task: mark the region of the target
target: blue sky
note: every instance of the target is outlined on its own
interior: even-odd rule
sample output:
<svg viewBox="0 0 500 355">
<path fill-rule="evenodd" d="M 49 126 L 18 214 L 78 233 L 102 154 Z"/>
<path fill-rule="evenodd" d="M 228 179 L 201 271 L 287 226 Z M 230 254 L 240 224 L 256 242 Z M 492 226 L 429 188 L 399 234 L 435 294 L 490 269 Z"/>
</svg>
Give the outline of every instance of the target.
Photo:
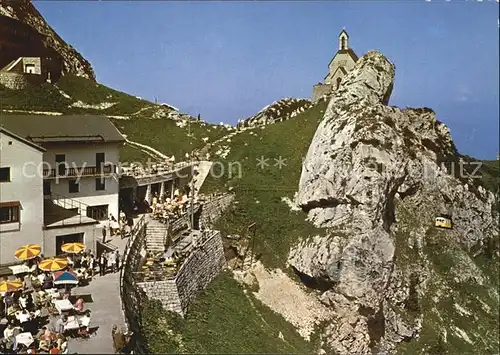
<svg viewBox="0 0 500 355">
<path fill-rule="evenodd" d="M 396 1 L 374 2 L 246 2 L 98 1 L 82 2 L 39 1 L 34 4 L 58 34 L 92 63 L 99 82 L 137 96 L 170 104 L 193 115 L 201 114 L 202 118 L 210 122 L 235 123 L 238 119 L 250 116 L 268 104 L 283 97 L 311 97 L 312 85 L 322 80 L 327 71 L 327 65 L 337 50 L 337 35 L 345 25 L 350 37 L 350 45 L 359 56 L 371 49 L 381 50 L 396 66 L 396 81 L 390 104 L 405 107 L 429 107 L 435 110 L 438 118 L 449 126 L 457 147 L 462 152 L 479 158 L 495 159 L 499 148 L 499 54 L 498 3 L 494 1 L 415 1 L 410 2 Z"/>
</svg>

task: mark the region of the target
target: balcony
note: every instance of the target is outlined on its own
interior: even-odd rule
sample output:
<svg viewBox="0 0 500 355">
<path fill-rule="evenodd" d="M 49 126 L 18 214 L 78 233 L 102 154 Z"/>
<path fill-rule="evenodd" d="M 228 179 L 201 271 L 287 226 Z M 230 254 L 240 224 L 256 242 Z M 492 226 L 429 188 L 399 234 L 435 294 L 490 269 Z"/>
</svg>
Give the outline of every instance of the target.
<svg viewBox="0 0 500 355">
<path fill-rule="evenodd" d="M 102 167 L 103 168 L 94 166 L 92 167 L 77 167 L 65 168 L 62 166 L 58 169 L 43 169 L 43 175 L 44 179 L 63 178 L 93 177 L 98 177 L 104 175 L 110 175 L 116 172 L 116 165 L 106 165 Z"/>
</svg>

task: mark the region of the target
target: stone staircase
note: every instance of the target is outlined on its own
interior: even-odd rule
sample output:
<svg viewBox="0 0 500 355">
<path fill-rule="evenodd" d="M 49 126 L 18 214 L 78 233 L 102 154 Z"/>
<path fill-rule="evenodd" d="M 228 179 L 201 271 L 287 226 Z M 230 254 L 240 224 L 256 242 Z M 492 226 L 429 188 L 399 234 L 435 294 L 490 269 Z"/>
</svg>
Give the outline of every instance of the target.
<svg viewBox="0 0 500 355">
<path fill-rule="evenodd" d="M 200 161 L 197 169 L 198 173 L 196 177 L 194 185 L 195 189 L 198 193 L 203 184 L 206 178 L 210 172 L 213 162 L 209 161 Z"/>
<path fill-rule="evenodd" d="M 147 225 L 146 234 L 146 250 L 155 252 L 160 251 L 164 251 L 164 247 L 166 239 L 167 225 L 160 222 L 151 218 L 150 218 Z"/>
</svg>

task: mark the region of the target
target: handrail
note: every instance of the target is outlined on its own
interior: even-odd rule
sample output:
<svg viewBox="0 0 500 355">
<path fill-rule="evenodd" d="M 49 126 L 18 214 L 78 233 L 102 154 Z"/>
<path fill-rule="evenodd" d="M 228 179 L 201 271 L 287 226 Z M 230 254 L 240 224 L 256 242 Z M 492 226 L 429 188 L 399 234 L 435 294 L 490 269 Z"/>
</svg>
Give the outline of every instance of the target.
<svg viewBox="0 0 500 355">
<path fill-rule="evenodd" d="M 79 216 L 79 221 L 81 224 L 82 216 L 86 216 L 97 220 L 101 220 L 107 218 L 107 215 L 101 214 L 87 210 L 91 206 L 82 202 L 78 200 L 72 199 L 68 197 L 54 193 L 51 193 L 49 196 L 51 201 L 56 205 L 65 209 L 71 210 L 72 209 L 76 209 Z M 91 216 L 87 216 L 90 212 Z M 65 225 L 64 220 L 63 221 L 63 225 Z"/>
<path fill-rule="evenodd" d="M 135 173 L 135 167 L 121 167 L 120 176 L 129 176 L 143 178 L 161 175 L 172 173 L 176 171 L 184 168 L 190 166 L 199 164 L 196 162 L 180 162 L 174 164 L 172 168 L 168 167 L 166 168 L 161 163 L 158 170 L 157 168 L 155 173 L 148 170 L 141 169 Z"/>
<path fill-rule="evenodd" d="M 116 165 L 105 165 L 101 168 L 100 166 L 91 166 L 73 167 L 61 169 L 57 168 L 47 169 L 43 169 L 43 177 L 47 179 L 50 178 L 56 178 L 81 177 L 98 176 L 104 174 L 111 174 L 116 172 Z"/>
</svg>

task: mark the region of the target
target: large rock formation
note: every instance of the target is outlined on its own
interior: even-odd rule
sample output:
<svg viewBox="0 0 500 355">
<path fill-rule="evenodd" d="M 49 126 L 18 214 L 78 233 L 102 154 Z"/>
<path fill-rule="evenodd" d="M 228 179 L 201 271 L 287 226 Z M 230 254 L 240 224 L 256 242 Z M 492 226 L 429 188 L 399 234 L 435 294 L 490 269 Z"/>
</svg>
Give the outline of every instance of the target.
<svg viewBox="0 0 500 355">
<path fill-rule="evenodd" d="M 380 52 L 371 51 L 361 58 L 334 95 L 315 134 L 303 165 L 297 200 L 313 224 L 328 229 L 327 235 L 303 241 L 290 252 L 289 262 L 299 274 L 321 290 L 321 300 L 335 309 L 339 320 L 327 326 L 325 340 L 336 352 L 343 354 L 393 350 L 396 343 L 417 337 L 428 308 L 423 310 L 418 301 L 434 281 L 438 297 L 453 289 L 459 292 L 464 283 L 482 282 L 487 287 L 488 283 L 474 262 L 471 249 L 479 250 L 497 235 L 498 225 L 495 195 L 477 184 L 469 169 L 459 167 L 460 161 L 447 127 L 437 120 L 431 109 L 403 109 L 387 106 L 394 82 L 395 68 Z M 434 217 L 444 213 L 453 215 L 454 230 L 444 231 L 434 229 Z M 437 250 L 452 254 L 450 270 L 442 270 Z M 498 293 L 490 289 L 492 302 L 498 304 Z M 471 336 L 456 330 L 457 337 L 470 340 Z M 436 329 L 437 338 L 442 330 Z M 459 271 L 466 266 L 468 272 Z"/>
<path fill-rule="evenodd" d="M 62 74 L 71 74 L 87 78 L 95 81 L 95 74 L 89 62 L 79 53 L 72 47 L 65 42 L 47 23 L 43 17 L 34 6 L 31 1 L 25 0 L 17 0 L 13 1 L 4 1 L 0 2 L 0 16 L 6 16 L 19 21 L 22 24 L 30 26 L 41 34 L 41 45 L 46 48 L 51 52 L 56 52 L 59 58 L 53 58 L 62 61 Z M 17 46 L 22 45 L 22 43 L 18 43 Z M 45 55 L 45 53 L 41 53 L 40 56 Z M 13 57 L 11 60 L 18 59 Z"/>
</svg>

